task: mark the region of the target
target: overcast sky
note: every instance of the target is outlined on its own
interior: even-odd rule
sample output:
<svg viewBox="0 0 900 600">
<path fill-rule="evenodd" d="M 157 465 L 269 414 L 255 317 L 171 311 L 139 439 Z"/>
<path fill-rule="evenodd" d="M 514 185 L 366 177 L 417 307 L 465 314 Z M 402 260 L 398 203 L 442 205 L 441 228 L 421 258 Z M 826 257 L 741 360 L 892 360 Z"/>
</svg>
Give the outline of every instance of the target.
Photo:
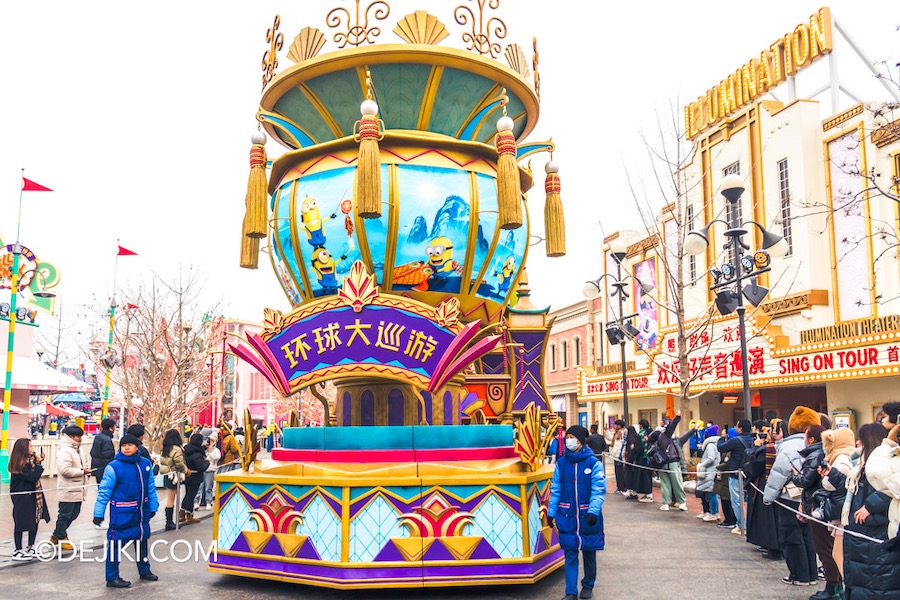
<svg viewBox="0 0 900 600">
<path fill-rule="evenodd" d="M 58 265 L 62 276 L 59 291 L 66 304 L 105 304 L 111 290 L 117 239 L 140 256 L 120 259 L 118 285 L 130 285 L 152 271 L 168 277 L 180 267 L 199 269 L 207 276 L 207 293 L 226 302 L 225 316 L 259 320 L 264 307 L 290 308 L 264 256 L 256 272 L 238 268 L 239 238 L 248 170 L 249 137 L 254 130 L 266 30 L 279 12 L 285 40 L 280 69 L 293 64 L 286 56 L 291 39 L 306 25 L 320 28 L 329 39 L 322 53 L 337 49 L 324 17 L 333 6 L 353 7 L 353 1 L 300 1 L 204 2 L 183 0 L 179 2 L 0 2 L 0 81 L 0 234 L 8 244 L 14 239 L 20 173 L 57 191 L 52 194 L 25 194 L 21 240 L 44 260 Z M 751 3 L 693 2 L 624 2 L 503 0 L 497 13 L 509 28 L 506 43 L 517 42 L 531 55 L 531 36 L 538 38 L 542 104 L 539 126 L 529 140 L 555 139 L 568 229 L 568 255 L 561 259 L 545 259 L 542 246 L 532 247 L 528 266 L 535 304 L 560 306 L 579 300 L 583 280 L 600 273 L 600 221 L 606 234 L 639 224 L 624 173 L 640 178 L 646 158 L 639 132 L 654 132 L 656 118 L 696 97 L 815 12 L 822 2 L 757 0 Z M 900 4 L 895 1 L 839 1 L 828 3 L 834 16 L 873 59 L 900 61 Z M 417 9 L 428 9 L 452 32 L 441 44 L 461 47 L 464 28 L 453 21 L 453 8 L 463 3 L 478 11 L 475 0 L 403 2 L 390 2 L 391 14 L 382 26 L 381 44 L 401 41 L 391 31 L 399 19 Z M 884 93 L 841 39 L 836 40 L 841 78 L 868 99 L 884 99 Z M 532 157 L 537 180 L 532 212 L 536 233 L 541 234 L 544 155 Z M 799 80 L 801 92 L 819 87 L 822 68 Z M 269 158 L 278 157 L 283 148 L 270 140 Z M 823 98 L 823 116 L 831 110 Z"/>
</svg>

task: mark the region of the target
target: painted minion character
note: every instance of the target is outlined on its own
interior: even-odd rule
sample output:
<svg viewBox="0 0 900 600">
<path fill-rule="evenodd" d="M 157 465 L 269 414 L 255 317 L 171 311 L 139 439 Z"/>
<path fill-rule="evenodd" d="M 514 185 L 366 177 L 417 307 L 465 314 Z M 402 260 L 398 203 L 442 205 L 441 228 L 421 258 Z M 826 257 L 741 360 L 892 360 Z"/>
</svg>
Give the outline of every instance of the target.
<svg viewBox="0 0 900 600">
<path fill-rule="evenodd" d="M 512 278 L 515 273 L 516 265 L 514 257 L 510 256 L 505 262 L 501 271 L 493 274 L 501 279 L 500 283 L 498 286 L 498 293 L 500 294 L 508 292 L 512 283 Z"/>
<path fill-rule="evenodd" d="M 453 246 L 450 239 L 444 236 L 435 238 L 431 241 L 426 249 L 427 261 L 429 266 L 433 269 L 435 274 L 454 272 L 461 275 L 462 267 L 457 261 L 452 260 Z"/>
<path fill-rule="evenodd" d="M 333 294 L 337 293 L 338 284 L 335 271 L 336 264 L 345 259 L 347 255 L 343 255 L 335 260 L 327 249 L 323 248 L 316 248 L 313 253 L 311 264 L 316 274 L 319 283 L 323 289 L 325 294 Z"/>
<path fill-rule="evenodd" d="M 301 204 L 300 210 L 301 224 L 308 237 L 308 243 L 315 248 L 322 248 L 326 242 L 323 230 L 324 223 L 336 217 L 335 213 L 322 220 L 316 199 L 308 196 Z"/>
</svg>

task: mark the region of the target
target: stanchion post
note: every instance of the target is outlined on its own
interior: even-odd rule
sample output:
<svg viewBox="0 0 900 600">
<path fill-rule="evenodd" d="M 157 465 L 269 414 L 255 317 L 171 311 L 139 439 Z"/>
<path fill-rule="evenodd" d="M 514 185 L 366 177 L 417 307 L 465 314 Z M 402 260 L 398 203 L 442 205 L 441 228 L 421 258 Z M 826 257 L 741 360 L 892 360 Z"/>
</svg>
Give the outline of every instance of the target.
<svg viewBox="0 0 900 600">
<path fill-rule="evenodd" d="M 176 471 L 176 494 L 174 511 L 175 513 L 175 523 L 176 531 L 180 529 L 180 518 L 181 492 L 181 483 L 179 480 L 179 475 Z"/>
<path fill-rule="evenodd" d="M 743 470 L 738 471 L 739 490 L 741 525 L 741 531 L 744 536 L 746 536 L 747 522 L 747 515 L 744 490 L 744 479 Z"/>
</svg>

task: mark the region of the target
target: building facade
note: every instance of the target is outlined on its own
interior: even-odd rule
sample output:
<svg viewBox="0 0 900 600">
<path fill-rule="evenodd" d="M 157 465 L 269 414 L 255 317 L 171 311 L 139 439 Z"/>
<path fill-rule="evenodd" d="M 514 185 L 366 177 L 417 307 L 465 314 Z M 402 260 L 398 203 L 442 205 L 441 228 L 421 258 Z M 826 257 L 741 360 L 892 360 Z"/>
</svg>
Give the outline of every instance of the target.
<svg viewBox="0 0 900 600">
<path fill-rule="evenodd" d="M 578 369 L 585 366 L 594 367 L 602 364 L 598 333 L 602 328 L 603 315 L 601 299 L 582 301 L 550 312 L 547 319 L 552 323 L 547 346 L 544 370 L 546 386 L 553 410 L 569 425 L 578 424 L 585 426 L 602 420 L 601 415 L 606 409 L 605 404 L 578 402 Z"/>
<path fill-rule="evenodd" d="M 747 343 L 753 418 L 785 417 L 798 403 L 833 415 L 840 425 L 855 426 L 872 421 L 883 402 L 900 399 L 900 265 L 897 254 L 900 180 L 900 114 L 879 103 L 857 103 L 836 114 L 826 115 L 819 101 L 800 98 L 787 102 L 758 99 L 736 107 L 723 117 L 722 95 L 707 94 L 706 100 L 686 108 L 685 126 L 694 143 L 692 159 L 683 171 L 684 198 L 662 209 L 656 232 L 620 232 L 607 237 L 604 257 L 608 273 L 616 273 L 609 246 L 621 242 L 627 248 L 623 271 L 657 287 L 648 297 L 630 280 L 627 313 L 637 313 L 638 341 L 628 344 L 629 420 L 647 418 L 654 424 L 674 407 L 665 394 L 678 394 L 676 321 L 665 306 L 670 304 L 672 281 L 664 269 L 682 259 L 685 315 L 701 315 L 711 309 L 711 320 L 683 341 L 690 350 L 690 417 L 729 425 L 744 417 L 737 314 L 722 316 L 715 308 L 714 277 L 723 278 L 721 266 L 729 261 L 722 224 L 711 225 L 707 252 L 696 257 L 678 256 L 678 215 L 697 231 L 716 220 L 727 220 L 732 209 L 743 224 L 753 221 L 784 237 L 788 246 L 787 256 L 772 260 L 771 271 L 755 279 L 769 293 L 755 306 L 747 306 Z M 579 370 L 578 400 L 585 403 L 609 402 L 619 397 L 622 377 L 586 366 Z M 727 175 L 741 175 L 746 188 L 738 204 L 730 207 L 718 190 Z M 751 254 L 763 246 L 762 233 L 750 224 L 745 239 Z M 603 368 L 619 363 L 618 349 L 603 339 Z M 829 29 L 818 52 L 831 52 L 830 17 L 820 25 Z M 731 75 L 716 90 L 736 86 Z M 786 68 L 783 60 L 768 67 Z M 618 318 L 607 309 L 606 321 Z M 776 61 L 764 53 L 759 61 Z"/>
</svg>

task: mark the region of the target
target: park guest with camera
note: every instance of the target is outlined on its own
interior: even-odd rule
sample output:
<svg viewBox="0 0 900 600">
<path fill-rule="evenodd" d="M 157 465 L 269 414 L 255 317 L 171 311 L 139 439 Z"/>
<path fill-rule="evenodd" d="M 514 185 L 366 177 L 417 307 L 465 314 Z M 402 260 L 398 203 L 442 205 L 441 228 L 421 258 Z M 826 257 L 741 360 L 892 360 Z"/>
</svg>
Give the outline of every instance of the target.
<svg viewBox="0 0 900 600">
<path fill-rule="evenodd" d="M 39 522 L 43 520 L 49 523 L 51 519 L 41 488 L 41 479 L 43 472 L 43 456 L 34 455 L 30 439 L 20 438 L 14 443 L 9 460 L 8 469 L 10 476 L 9 490 L 11 494 L 13 517 L 15 550 L 12 556 L 13 561 L 28 561 L 36 557 L 34 547 Z M 23 550 L 23 536 L 26 531 L 28 535 L 28 546 Z"/>
</svg>

